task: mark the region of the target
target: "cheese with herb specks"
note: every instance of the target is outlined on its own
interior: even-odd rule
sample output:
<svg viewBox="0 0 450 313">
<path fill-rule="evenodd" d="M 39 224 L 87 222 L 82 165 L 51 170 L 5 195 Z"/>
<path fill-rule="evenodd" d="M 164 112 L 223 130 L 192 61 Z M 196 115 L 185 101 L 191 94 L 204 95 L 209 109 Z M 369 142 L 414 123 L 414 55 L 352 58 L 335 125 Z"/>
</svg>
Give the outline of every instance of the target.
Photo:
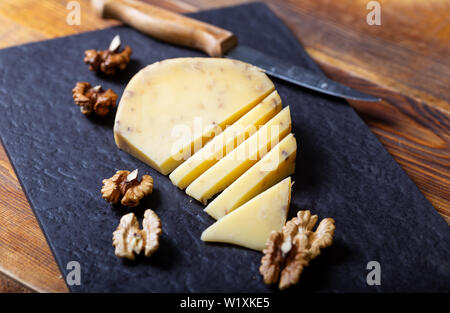
<svg viewBox="0 0 450 313">
<path fill-rule="evenodd" d="M 276 185 L 268 189 L 217 221 L 203 232 L 201 236 L 201 240 L 206 241 L 230 243 L 261 251 L 264 249 L 266 242 L 272 231 L 281 231 L 286 221 L 288 211 L 290 203 L 291 185 L 291 179 L 288 177 Z"/>
<path fill-rule="evenodd" d="M 257 163 L 248 170 L 221 193 L 205 208 L 205 211 L 214 218 L 219 219 L 232 211 L 250 199 L 272 186 L 286 177 L 294 173 L 297 147 L 296 140 L 293 134 L 289 134 L 265 156 Z"/>
<path fill-rule="evenodd" d="M 289 107 L 286 107 L 263 126 L 255 133 L 231 152 L 197 178 L 194 182 L 187 187 L 186 193 L 192 197 L 205 204 L 214 195 L 222 191 L 265 155 L 282 139 L 291 132 L 291 120 Z"/>
<path fill-rule="evenodd" d="M 208 142 L 203 148 L 198 151 L 191 157 L 174 170 L 169 176 L 173 184 L 182 189 L 186 188 L 190 184 L 205 171 L 216 163 L 255 132 L 258 126 L 263 125 L 281 110 L 281 99 L 277 92 L 274 91 L 235 123 L 227 128 L 221 133 Z"/>
<path fill-rule="evenodd" d="M 153 167 L 163 174 L 168 174 L 204 145 L 210 139 L 240 118 L 274 90 L 274 85 L 260 69 L 244 62 L 222 58 L 179 58 L 165 60 L 148 66 L 137 73 L 129 82 L 123 94 L 117 111 L 114 128 L 114 137 L 118 147 Z"/>
</svg>

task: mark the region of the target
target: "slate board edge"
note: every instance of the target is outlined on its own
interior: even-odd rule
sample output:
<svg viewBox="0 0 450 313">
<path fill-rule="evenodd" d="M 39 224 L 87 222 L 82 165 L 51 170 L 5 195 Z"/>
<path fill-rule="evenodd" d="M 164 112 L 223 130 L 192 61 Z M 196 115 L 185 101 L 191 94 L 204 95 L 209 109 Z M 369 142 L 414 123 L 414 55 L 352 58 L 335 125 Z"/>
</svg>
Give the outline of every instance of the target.
<svg viewBox="0 0 450 313">
<path fill-rule="evenodd" d="M 45 229 L 40 219 L 40 216 L 34 206 L 33 201 L 29 197 L 27 192 L 25 192 L 25 187 L 20 176 L 17 170 L 13 160 L 9 154 L 7 147 L 2 135 L 0 133 L 0 141 L 5 149 L 4 149 L 16 176 L 19 182 L 20 186 L 22 190 L 25 195 L 27 201 L 32 210 L 35 220 L 37 220 L 41 232 L 44 236 L 45 240 L 49 247 L 52 255 L 53 256 L 60 271 L 61 276 L 67 288 L 71 291 L 71 286 L 68 285 L 66 280 L 64 277 L 65 269 L 62 261 L 56 252 L 56 249 L 52 243 L 52 242 L 44 229 Z"/>
</svg>

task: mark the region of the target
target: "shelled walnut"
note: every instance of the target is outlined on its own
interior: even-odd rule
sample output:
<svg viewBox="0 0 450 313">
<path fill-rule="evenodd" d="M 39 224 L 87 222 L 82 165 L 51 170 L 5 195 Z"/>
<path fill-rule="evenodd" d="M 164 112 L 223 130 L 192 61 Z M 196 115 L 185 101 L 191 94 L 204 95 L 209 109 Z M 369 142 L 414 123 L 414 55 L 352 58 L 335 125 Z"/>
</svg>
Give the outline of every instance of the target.
<svg viewBox="0 0 450 313">
<path fill-rule="evenodd" d="M 152 193 L 153 189 L 153 178 L 148 175 L 143 175 L 140 182 L 138 179 L 138 171 L 137 169 L 132 172 L 125 170 L 117 171 L 115 175 L 109 179 L 105 179 L 102 181 L 103 185 L 101 191 L 103 198 L 109 202 L 115 204 L 121 199 L 121 204 L 125 206 L 132 207 L 137 206 L 142 198 Z"/>
<path fill-rule="evenodd" d="M 116 106 L 116 102 L 118 97 L 116 93 L 110 89 L 103 91 L 101 86 L 91 87 L 91 84 L 87 82 L 78 82 L 72 91 L 72 95 L 75 103 L 80 106 L 80 110 L 84 115 L 88 116 L 93 113 L 99 116 L 105 116 L 110 110 Z"/>
<path fill-rule="evenodd" d="M 119 257 L 134 260 L 136 255 L 140 254 L 143 250 L 146 257 L 150 257 L 159 247 L 159 238 L 162 231 L 160 219 L 154 211 L 147 209 L 144 214 L 143 225 L 143 229 L 139 229 L 139 223 L 134 213 L 130 213 L 123 216 L 120 221 L 119 225 L 113 233 L 113 245 L 115 248 L 115 254 Z"/>
<path fill-rule="evenodd" d="M 117 34 L 113 39 L 108 50 L 97 50 L 93 49 L 87 50 L 85 52 L 84 62 L 89 65 L 89 69 L 92 71 L 105 73 L 107 75 L 111 75 L 115 74 L 117 70 L 124 70 L 128 64 L 132 53 L 132 49 L 127 45 L 123 50 L 119 52 L 120 44 L 121 46 L 120 38 Z"/>
<path fill-rule="evenodd" d="M 160 219 L 153 210 L 147 209 L 144 214 L 143 225 L 143 233 L 145 234 L 145 238 L 144 253 L 146 257 L 150 257 L 159 247 L 159 238 L 162 232 Z"/>
<path fill-rule="evenodd" d="M 320 254 L 320 250 L 329 246 L 332 244 L 335 229 L 334 220 L 330 218 L 323 219 L 318 226 L 315 232 L 311 230 L 315 225 L 318 219 L 317 215 L 312 215 L 308 210 L 298 212 L 296 217 L 286 223 L 281 232 L 273 231 L 268 239 L 266 243 L 266 247 L 263 251 L 264 255 L 261 261 L 260 272 L 263 277 L 266 284 L 271 284 L 279 282 L 279 288 L 282 290 L 298 283 L 301 274 L 304 268 L 309 265 L 309 262 Z"/>
</svg>

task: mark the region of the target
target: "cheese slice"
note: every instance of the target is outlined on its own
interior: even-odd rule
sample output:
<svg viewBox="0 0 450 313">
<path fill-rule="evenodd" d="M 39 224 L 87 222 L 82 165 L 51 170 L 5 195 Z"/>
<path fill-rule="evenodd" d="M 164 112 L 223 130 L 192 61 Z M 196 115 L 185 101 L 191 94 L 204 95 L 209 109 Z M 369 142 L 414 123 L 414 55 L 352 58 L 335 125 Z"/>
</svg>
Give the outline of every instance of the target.
<svg viewBox="0 0 450 313">
<path fill-rule="evenodd" d="M 205 171 L 234 149 L 237 146 L 250 136 L 257 130 L 257 126 L 263 125 L 281 110 L 281 99 L 277 91 L 273 91 L 272 93 L 235 123 L 227 128 L 221 133 L 208 142 L 203 148 L 198 151 L 191 157 L 174 170 L 169 176 L 173 184 L 182 189 L 186 188 L 190 184 Z"/>
<path fill-rule="evenodd" d="M 276 185 L 263 192 L 232 212 L 228 214 L 216 222 L 204 231 L 201 236 L 201 240 L 206 241 L 230 243 L 242 246 L 259 251 L 263 250 L 266 242 L 272 231 L 280 231 L 285 223 L 290 203 L 291 183 L 290 176 Z"/>
<path fill-rule="evenodd" d="M 214 195 L 223 190 L 266 154 L 274 146 L 291 131 L 291 120 L 289 107 L 286 107 L 245 141 L 201 175 L 186 189 L 186 193 L 204 204 Z"/>
<path fill-rule="evenodd" d="M 243 204 L 247 201 L 280 181 L 294 172 L 297 147 L 294 135 L 292 133 L 287 136 L 256 164 L 247 171 L 229 186 L 210 203 L 204 210 L 215 219 L 219 219 Z"/>
<path fill-rule="evenodd" d="M 274 85 L 260 69 L 244 62 L 222 58 L 179 58 L 165 60 L 148 66 L 137 73 L 129 82 L 120 101 L 116 117 L 114 129 L 115 140 L 118 147 L 148 164 L 163 174 L 168 174 L 201 147 L 211 138 L 236 121 L 274 90 Z"/>
</svg>

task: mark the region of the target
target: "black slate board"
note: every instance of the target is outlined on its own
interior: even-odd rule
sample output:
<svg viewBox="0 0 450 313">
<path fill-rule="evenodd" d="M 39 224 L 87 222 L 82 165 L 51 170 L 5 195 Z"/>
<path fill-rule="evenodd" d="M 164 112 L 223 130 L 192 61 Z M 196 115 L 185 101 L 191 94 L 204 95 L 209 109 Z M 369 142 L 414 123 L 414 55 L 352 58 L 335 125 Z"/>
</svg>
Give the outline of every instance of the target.
<svg viewBox="0 0 450 313">
<path fill-rule="evenodd" d="M 164 44 L 124 26 L 7 49 L 0 51 L 0 130 L 2 139 L 24 189 L 45 233 L 65 277 L 67 262 L 74 260 L 81 263 L 81 286 L 69 286 L 72 291 L 233 292 L 269 292 L 277 289 L 264 285 L 258 271 L 261 253 L 223 244 L 206 244 L 199 240 L 201 232 L 213 222 L 201 206 L 171 184 L 170 180 L 115 147 L 112 130 L 113 115 L 104 120 L 83 117 L 71 99 L 71 90 L 76 81 L 86 81 L 112 88 L 120 95 L 130 77 L 145 65 L 167 58 L 186 56 L 204 56 L 197 52 Z M 285 105 L 291 105 L 293 128 L 300 146 L 290 215 L 294 216 L 298 209 L 309 209 L 320 217 L 334 217 L 337 227 L 334 245 L 328 249 L 305 270 L 299 284 L 288 292 L 312 291 L 353 292 L 388 291 L 450 291 L 449 248 L 449 230 L 447 225 L 353 110 L 343 101 L 327 97 L 275 80 L 276 85 Z M 152 174 L 155 179 L 155 192 L 136 211 L 140 219 L 146 206 L 154 209 L 162 218 L 163 234 L 160 250 L 149 259 L 139 258 L 133 262 L 116 258 L 110 240 L 121 216 L 130 211 L 119 206 L 114 207 L 102 200 L 99 192 L 102 179 L 110 176 L 118 169 L 135 169 Z M 226 28 L 236 33 L 241 42 L 315 71 L 321 72 L 309 58 L 294 37 L 267 7 L 260 3 L 198 13 L 194 17 Z M 120 34 L 123 42 L 133 47 L 133 60 L 125 72 L 113 79 L 94 75 L 82 61 L 84 49 L 107 47 L 114 34 Z M 366 264 L 373 259 L 381 264 L 381 286 L 368 286 L 366 282 Z"/>
</svg>

